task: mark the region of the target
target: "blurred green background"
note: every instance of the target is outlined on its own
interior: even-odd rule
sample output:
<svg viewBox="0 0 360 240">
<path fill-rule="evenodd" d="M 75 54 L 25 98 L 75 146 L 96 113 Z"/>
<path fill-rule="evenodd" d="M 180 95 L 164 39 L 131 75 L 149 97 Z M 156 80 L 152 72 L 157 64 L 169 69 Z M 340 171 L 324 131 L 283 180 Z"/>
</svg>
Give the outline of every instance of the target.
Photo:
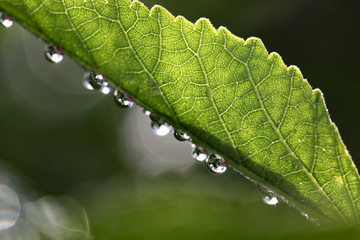
<svg viewBox="0 0 360 240">
<path fill-rule="evenodd" d="M 344 235 L 349 237 L 360 236 L 360 231 L 356 229 L 318 229 L 296 211 L 281 203 L 275 207 L 265 205 L 255 186 L 231 170 L 221 176 L 214 176 L 208 173 L 204 165 L 196 163 L 190 157 L 190 145 L 174 141 L 172 136 L 161 138 L 151 133 L 149 119 L 137 108 L 126 111 L 116 107 L 111 96 L 87 90 L 82 86 L 83 68 L 67 57 L 58 65 L 48 63 L 43 56 L 44 43 L 16 24 L 10 29 L 0 28 L 0 183 L 7 184 L 18 192 L 22 204 L 34 202 L 43 196 L 53 195 L 61 206 L 62 201 L 59 196 L 67 195 L 86 211 L 93 239 L 242 239 L 292 239 L 315 238 L 334 239 Z M 358 60 L 359 52 L 360 17 L 355 1 L 307 0 L 224 0 L 220 1 L 210 0 L 142 0 L 146 6 L 162 5 L 175 15 L 182 15 L 193 22 L 202 17 L 209 18 L 215 27 L 225 26 L 234 34 L 243 38 L 254 36 L 261 38 L 268 51 L 276 51 L 281 55 L 286 65 L 297 65 L 313 88 L 320 88 L 324 94 L 327 106 L 356 165 L 360 167 L 360 155 L 358 99 L 360 88 Z"/>
</svg>

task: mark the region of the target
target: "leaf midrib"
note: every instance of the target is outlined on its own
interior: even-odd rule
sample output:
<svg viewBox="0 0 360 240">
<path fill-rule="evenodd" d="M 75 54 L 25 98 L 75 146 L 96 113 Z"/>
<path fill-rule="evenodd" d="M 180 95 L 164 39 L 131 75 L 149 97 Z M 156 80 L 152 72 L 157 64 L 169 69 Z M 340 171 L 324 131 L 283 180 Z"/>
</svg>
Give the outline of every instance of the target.
<svg viewBox="0 0 360 240">
<path fill-rule="evenodd" d="M 159 91 L 160 95 L 171 114 L 173 118 L 173 119 L 177 125 L 180 125 L 177 117 L 171 105 L 163 93 L 163 92 L 156 83 L 154 76 L 152 75 L 143 63 L 139 57 L 137 53 L 133 47 L 125 29 L 120 20 L 119 16 L 117 14 L 117 21 L 121 29 L 121 30 L 124 34 L 128 45 L 136 60 L 143 69 L 148 76 L 155 84 L 155 85 Z M 118 11 L 119 9 L 119 7 L 117 1 L 115 1 L 116 7 Z M 160 41 L 159 52 L 159 56 L 161 53 L 161 43 Z"/>
<path fill-rule="evenodd" d="M 190 48 L 189 47 L 187 42 L 185 38 L 184 39 L 188 48 L 196 57 L 203 73 L 204 79 L 206 83 L 209 95 L 208 98 L 214 110 L 216 115 L 219 120 L 220 124 L 224 130 L 227 136 L 230 141 L 235 153 L 236 157 L 237 158 L 235 162 L 239 163 L 240 161 L 238 150 L 230 133 L 221 115 L 215 102 L 213 97 L 213 93 L 209 82 L 208 76 L 205 69 L 204 65 L 199 55 L 199 53 L 201 46 L 203 37 L 204 27 L 204 22 L 202 22 L 202 26 L 200 40 L 198 47 L 197 52 L 195 52 Z"/>
</svg>

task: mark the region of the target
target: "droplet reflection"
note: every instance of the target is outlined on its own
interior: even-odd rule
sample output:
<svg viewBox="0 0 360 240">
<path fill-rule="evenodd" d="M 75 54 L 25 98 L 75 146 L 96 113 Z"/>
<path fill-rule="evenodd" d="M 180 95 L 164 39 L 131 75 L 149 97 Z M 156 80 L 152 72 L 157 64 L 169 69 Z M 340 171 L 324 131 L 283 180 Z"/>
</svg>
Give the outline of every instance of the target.
<svg viewBox="0 0 360 240">
<path fill-rule="evenodd" d="M 114 100 L 117 106 L 121 107 L 122 108 L 129 108 L 133 107 L 134 103 L 130 96 L 129 96 L 125 93 L 118 90 L 115 90 L 114 93 Z"/>
<path fill-rule="evenodd" d="M 201 162 L 202 161 L 206 160 L 208 156 L 207 152 L 202 148 L 194 144 L 193 143 L 193 148 L 192 157 L 196 160 Z"/>
<path fill-rule="evenodd" d="M 0 12 L 0 22 L 4 27 L 8 28 L 12 26 L 13 24 L 12 18 L 7 14 L 5 13 Z"/>
<path fill-rule="evenodd" d="M 166 123 L 159 117 L 156 114 L 152 113 L 151 112 L 149 116 L 152 122 L 151 123 L 151 127 L 154 133 L 159 136 L 164 136 L 168 134 L 172 129 L 172 127 Z"/>
<path fill-rule="evenodd" d="M 215 174 L 220 174 L 224 173 L 227 169 L 226 164 L 223 158 L 218 155 L 214 153 L 210 154 L 207 160 L 207 166 L 210 171 L 211 172 Z"/>
<path fill-rule="evenodd" d="M 111 92 L 111 89 L 108 82 L 105 77 L 100 74 L 98 74 L 94 72 L 87 72 L 84 74 L 83 83 L 84 87 L 89 90 L 98 90 L 104 94 L 107 94 Z"/>
<path fill-rule="evenodd" d="M 263 202 L 268 205 L 272 205 L 273 206 L 279 203 L 279 199 L 275 193 L 266 187 L 259 184 L 257 184 L 257 188 L 259 192 L 262 197 Z"/>
<path fill-rule="evenodd" d="M 110 88 L 112 87 L 106 86 L 104 88 L 103 86 L 100 90 L 100 92 L 106 95 L 110 93 L 112 89 Z"/>
<path fill-rule="evenodd" d="M 155 122 L 151 122 L 151 127 L 154 133 L 159 136 L 164 136 L 168 134 L 171 130 L 171 128 L 168 124 L 164 123 L 158 124 L 160 123 Z"/>
<path fill-rule="evenodd" d="M 177 129 L 175 129 L 174 132 L 174 136 L 177 140 L 181 141 L 185 141 L 190 140 L 190 136 L 185 133 L 184 131 Z"/>
<path fill-rule="evenodd" d="M 54 45 L 47 45 L 45 48 L 44 54 L 47 60 L 52 63 L 58 63 L 62 61 L 64 56 L 63 55 L 62 51 L 56 46 Z"/>
<path fill-rule="evenodd" d="M 263 202 L 267 204 L 268 205 L 275 205 L 279 203 L 279 201 L 276 196 L 274 196 L 268 195 L 270 196 L 266 196 L 263 198 Z"/>
<path fill-rule="evenodd" d="M 143 109 L 143 113 L 147 116 L 150 116 L 151 112 L 145 109 Z"/>
</svg>

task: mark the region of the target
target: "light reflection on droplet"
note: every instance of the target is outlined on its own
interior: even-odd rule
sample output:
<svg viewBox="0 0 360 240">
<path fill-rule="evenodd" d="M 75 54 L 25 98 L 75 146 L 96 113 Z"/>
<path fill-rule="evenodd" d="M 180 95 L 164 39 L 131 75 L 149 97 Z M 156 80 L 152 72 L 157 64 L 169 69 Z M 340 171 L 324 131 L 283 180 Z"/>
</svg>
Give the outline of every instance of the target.
<svg viewBox="0 0 360 240">
<path fill-rule="evenodd" d="M 106 95 L 110 93 L 112 89 L 110 88 L 112 87 L 106 86 L 104 88 L 103 86 L 100 90 L 100 92 L 101 92 Z"/>
<path fill-rule="evenodd" d="M 17 195 L 13 190 L 8 187 L 4 185 L 0 185 L 0 230 L 3 230 L 12 227 L 16 222 L 20 215 L 20 203 Z"/>
<path fill-rule="evenodd" d="M 45 48 L 44 54 L 47 60 L 52 63 L 58 63 L 62 61 L 64 56 L 63 55 L 62 51 L 56 46 L 54 45 L 47 45 Z"/>
<path fill-rule="evenodd" d="M 277 197 L 275 196 L 265 196 L 263 199 L 264 203 L 266 203 L 268 205 L 275 205 L 279 203 L 279 201 Z"/>
<path fill-rule="evenodd" d="M 168 134 L 171 130 L 171 128 L 168 124 L 164 123 L 160 124 L 155 122 L 151 122 L 151 127 L 154 133 L 159 136 L 164 136 Z"/>
<path fill-rule="evenodd" d="M 279 203 L 279 199 L 281 199 L 271 190 L 266 187 L 259 184 L 257 184 L 257 188 L 259 192 L 262 197 L 262 199 L 265 204 L 273 206 Z"/>
<path fill-rule="evenodd" d="M 143 109 L 143 113 L 147 116 L 150 116 L 151 112 L 147 110 Z"/>
<path fill-rule="evenodd" d="M 208 155 L 206 151 L 206 150 L 194 144 L 192 144 L 193 149 L 192 156 L 195 160 L 200 161 L 200 162 L 206 160 L 208 156 Z"/>
<path fill-rule="evenodd" d="M 12 18 L 7 14 L 5 13 L 0 12 L 0 22 L 4 27 L 8 28 L 12 26 L 13 24 Z"/>
<path fill-rule="evenodd" d="M 83 82 L 83 86 L 88 90 L 94 90 L 94 89 L 91 84 L 87 81 L 84 80 Z"/>
<path fill-rule="evenodd" d="M 154 133 L 159 136 L 164 136 L 168 134 L 172 129 L 172 127 L 166 123 L 159 117 L 155 114 L 151 112 L 149 116 L 151 120 L 151 127 Z"/>
<path fill-rule="evenodd" d="M 301 212 L 299 213 L 307 219 L 309 218 L 308 214 L 304 213 L 305 212 Z"/>
</svg>

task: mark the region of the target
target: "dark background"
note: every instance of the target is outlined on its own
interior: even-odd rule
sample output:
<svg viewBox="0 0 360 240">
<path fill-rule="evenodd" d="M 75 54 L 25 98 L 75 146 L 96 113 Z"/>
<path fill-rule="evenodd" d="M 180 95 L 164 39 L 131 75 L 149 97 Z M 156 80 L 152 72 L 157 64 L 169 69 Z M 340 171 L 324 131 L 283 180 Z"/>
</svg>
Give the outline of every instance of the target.
<svg viewBox="0 0 360 240">
<path fill-rule="evenodd" d="M 173 140 L 171 136 L 161 140 L 151 134 L 148 126 L 150 122 L 138 109 L 126 111 L 117 109 L 111 97 L 84 89 L 81 82 L 84 70 L 66 56 L 62 64 L 52 65 L 43 58 L 44 43 L 15 24 L 11 29 L 0 29 L 0 170 L 1 178 L 18 192 L 22 202 L 33 201 L 45 195 L 69 195 L 87 210 L 94 239 L 148 239 L 154 237 L 166 239 L 175 238 L 213 238 L 237 236 L 245 236 L 249 239 L 266 236 L 270 238 L 302 235 L 316 230 L 299 213 L 281 204 L 275 208 L 263 205 L 255 186 L 231 170 L 223 176 L 218 177 L 208 174 L 203 164 L 194 164 L 190 157 L 190 147 Z M 276 51 L 281 55 L 286 65 L 297 65 L 313 88 L 320 88 L 324 94 L 329 113 L 339 129 L 341 136 L 356 164 L 360 168 L 359 113 L 359 52 L 360 16 L 356 1 L 302 0 L 249 0 L 243 1 L 185 0 L 181 1 L 161 0 L 154 1 L 143 0 L 146 6 L 162 5 L 175 15 L 182 15 L 193 22 L 202 17 L 209 18 L 215 27 L 225 26 L 234 34 L 245 39 L 252 36 L 260 37 L 268 51 Z M 337 234 L 330 233 L 328 239 Z"/>
</svg>

